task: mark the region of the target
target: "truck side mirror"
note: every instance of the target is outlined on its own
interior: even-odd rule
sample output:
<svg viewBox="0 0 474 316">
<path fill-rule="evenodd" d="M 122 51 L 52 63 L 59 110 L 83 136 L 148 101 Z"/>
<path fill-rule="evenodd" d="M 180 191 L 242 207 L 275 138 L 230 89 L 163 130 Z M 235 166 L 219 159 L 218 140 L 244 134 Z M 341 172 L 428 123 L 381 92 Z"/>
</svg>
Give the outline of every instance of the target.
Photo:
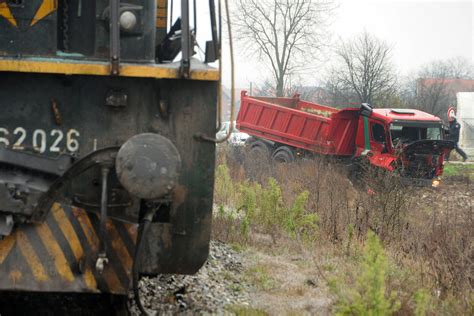
<svg viewBox="0 0 474 316">
<path fill-rule="evenodd" d="M 360 109 L 360 115 L 364 116 L 365 117 L 370 117 L 373 111 L 373 109 L 370 104 L 366 103 L 362 103 Z"/>
</svg>

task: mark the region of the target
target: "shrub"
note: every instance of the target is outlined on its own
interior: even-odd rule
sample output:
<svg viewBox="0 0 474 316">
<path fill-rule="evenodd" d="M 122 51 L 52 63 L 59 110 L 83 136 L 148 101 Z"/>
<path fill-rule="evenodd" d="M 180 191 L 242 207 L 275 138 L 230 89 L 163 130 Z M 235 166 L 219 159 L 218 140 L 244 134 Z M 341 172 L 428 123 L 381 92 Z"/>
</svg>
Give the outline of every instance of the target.
<svg viewBox="0 0 474 316">
<path fill-rule="evenodd" d="M 229 205 L 233 201 L 235 193 L 235 189 L 232 178 L 231 178 L 228 166 L 225 163 L 218 166 L 216 170 L 215 183 L 214 197 L 214 201 L 219 204 Z"/>
<path fill-rule="evenodd" d="M 417 316 L 425 316 L 427 312 L 430 301 L 430 297 L 428 292 L 426 290 L 422 289 L 417 291 L 414 295 L 415 307 L 414 315 Z"/>
<path fill-rule="evenodd" d="M 260 184 L 252 182 L 245 182 L 240 189 L 240 204 L 239 211 L 243 212 L 242 216 L 241 227 L 242 233 L 246 235 L 248 234 L 250 226 L 253 225 L 259 230 L 272 236 L 273 242 L 276 242 L 277 234 L 284 232 L 291 238 L 307 241 L 314 239 L 317 226 L 318 218 L 316 214 L 307 212 L 305 208 L 308 200 L 309 192 L 305 191 L 299 194 L 291 205 L 283 200 L 281 187 L 274 178 L 269 178 L 267 185 L 262 187 Z"/>
<path fill-rule="evenodd" d="M 349 297 L 341 299 L 338 308 L 337 314 L 342 315 L 390 315 L 397 311 L 399 307 L 399 302 L 395 301 L 393 292 L 386 298 L 386 282 L 388 265 L 386 255 L 378 237 L 373 232 L 369 232 L 364 250 L 362 261 L 359 268 L 359 277 L 356 279 L 355 290 L 349 292 Z"/>
<path fill-rule="evenodd" d="M 285 219 L 285 207 L 282 196 L 281 189 L 274 178 L 269 178 L 267 186 L 261 191 L 258 199 L 259 203 L 255 216 L 256 224 L 260 225 L 266 232 L 271 234 L 274 241 L 275 241 L 275 235 L 277 232 L 277 228 L 280 228 Z"/>
<path fill-rule="evenodd" d="M 317 224 L 319 219 L 316 213 L 310 213 L 306 212 L 305 207 L 308 201 L 309 193 L 307 190 L 297 196 L 292 206 L 288 211 L 286 218 L 286 230 L 292 238 L 296 238 L 301 239 L 304 241 L 311 241 L 316 238 L 316 234 Z"/>
<path fill-rule="evenodd" d="M 252 186 L 247 183 L 240 186 L 241 200 L 241 205 L 239 210 L 244 212 L 241 224 L 241 232 L 246 240 L 250 231 L 250 227 L 251 221 L 256 211 L 257 205 L 257 192 L 261 192 L 261 186 L 257 184 Z"/>
</svg>

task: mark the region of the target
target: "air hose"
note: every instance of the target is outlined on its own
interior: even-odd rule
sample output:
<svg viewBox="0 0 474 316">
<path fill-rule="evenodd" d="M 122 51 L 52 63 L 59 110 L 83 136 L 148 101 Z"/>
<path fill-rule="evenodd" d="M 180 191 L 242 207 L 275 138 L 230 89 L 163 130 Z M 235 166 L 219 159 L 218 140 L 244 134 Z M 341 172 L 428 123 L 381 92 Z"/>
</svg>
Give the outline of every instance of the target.
<svg viewBox="0 0 474 316">
<path fill-rule="evenodd" d="M 143 244 L 144 236 L 147 235 L 155 213 L 161 207 L 157 206 L 159 207 L 150 208 L 142 219 L 139 225 L 137 237 L 137 240 L 132 271 L 132 284 L 135 301 L 140 311 L 141 315 L 154 316 L 158 314 L 157 311 L 149 311 L 144 307 L 140 298 L 139 286 L 140 274 L 140 261 Z"/>
</svg>

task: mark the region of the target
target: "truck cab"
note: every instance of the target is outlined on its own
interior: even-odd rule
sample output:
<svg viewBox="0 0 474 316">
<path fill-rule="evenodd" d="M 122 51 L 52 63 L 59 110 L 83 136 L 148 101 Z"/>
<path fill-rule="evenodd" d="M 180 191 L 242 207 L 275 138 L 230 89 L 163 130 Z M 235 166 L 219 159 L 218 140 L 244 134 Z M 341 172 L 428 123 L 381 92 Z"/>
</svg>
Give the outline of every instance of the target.
<svg viewBox="0 0 474 316">
<path fill-rule="evenodd" d="M 422 111 L 411 109 L 368 109 L 362 110 L 359 119 L 356 140 L 356 157 L 366 157 L 372 165 L 391 171 L 397 171 L 405 181 L 420 184 L 433 184 L 442 173 L 445 155 L 454 147 L 454 143 L 445 140 L 442 122 L 440 118 Z"/>
</svg>

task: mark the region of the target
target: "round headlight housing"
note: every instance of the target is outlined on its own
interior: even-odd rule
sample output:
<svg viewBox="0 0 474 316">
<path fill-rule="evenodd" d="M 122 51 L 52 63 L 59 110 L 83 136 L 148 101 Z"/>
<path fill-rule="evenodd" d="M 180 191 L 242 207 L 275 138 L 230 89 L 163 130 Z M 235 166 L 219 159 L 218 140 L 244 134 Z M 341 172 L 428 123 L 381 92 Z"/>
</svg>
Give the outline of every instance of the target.
<svg viewBox="0 0 474 316">
<path fill-rule="evenodd" d="M 122 12 L 119 19 L 120 27 L 125 31 L 133 31 L 134 29 L 137 25 L 137 16 L 131 11 L 126 11 Z"/>
</svg>

